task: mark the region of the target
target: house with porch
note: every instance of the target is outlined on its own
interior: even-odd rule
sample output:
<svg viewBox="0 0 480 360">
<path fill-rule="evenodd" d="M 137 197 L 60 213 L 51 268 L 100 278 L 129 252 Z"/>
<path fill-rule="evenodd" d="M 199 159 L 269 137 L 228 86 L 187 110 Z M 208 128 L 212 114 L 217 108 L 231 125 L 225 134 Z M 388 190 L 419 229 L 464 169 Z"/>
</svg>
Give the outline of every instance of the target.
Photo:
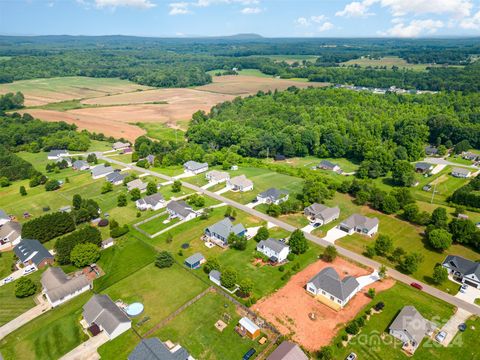
<svg viewBox="0 0 480 360">
<path fill-rule="evenodd" d="M 77 160 L 73 162 L 72 167 L 73 169 L 78 171 L 82 171 L 90 169 L 90 167 L 89 163 L 83 160 Z"/>
<path fill-rule="evenodd" d="M 112 173 L 115 171 L 113 167 L 104 164 L 100 164 L 90 169 L 91 174 L 93 179 L 98 179 L 106 177 L 107 175 Z"/>
<path fill-rule="evenodd" d="M 119 171 L 115 170 L 115 171 L 111 173 L 106 176 L 106 181 L 110 182 L 111 184 L 116 186 L 121 185 L 122 185 L 124 180 L 127 176 L 127 174 L 122 173 Z"/>
<path fill-rule="evenodd" d="M 208 163 L 200 163 L 195 161 L 189 160 L 191 161 L 188 161 L 183 165 L 185 173 L 194 174 L 196 175 L 204 172 L 208 171 Z"/>
<path fill-rule="evenodd" d="M 14 248 L 14 252 L 18 259 L 22 263 L 26 266 L 31 265 L 35 265 L 39 269 L 41 269 L 47 265 L 52 265 L 54 262 L 54 256 L 37 240 L 22 239 Z"/>
<path fill-rule="evenodd" d="M 120 150 L 124 150 L 125 149 L 130 148 L 131 144 L 127 142 L 123 142 L 119 141 L 112 144 L 112 149 L 116 151 Z"/>
<path fill-rule="evenodd" d="M 57 160 L 62 158 L 63 157 L 71 156 L 70 155 L 69 151 L 64 149 L 62 150 L 50 150 L 47 156 L 48 160 Z"/>
<path fill-rule="evenodd" d="M 339 165 L 335 163 L 333 163 L 327 160 L 322 160 L 317 166 L 318 169 L 326 170 L 331 171 L 337 172 L 341 171 L 341 169 Z"/>
<path fill-rule="evenodd" d="M 156 211 L 166 206 L 166 202 L 162 194 L 158 193 L 157 193 L 145 197 L 136 201 L 136 205 L 137 209 L 142 210 L 140 211 L 151 210 Z"/>
<path fill-rule="evenodd" d="M 304 209 L 304 213 L 308 218 L 311 223 L 321 224 L 320 226 L 327 224 L 339 218 L 340 210 L 338 206 L 334 207 L 328 207 L 322 204 L 314 203 Z"/>
<path fill-rule="evenodd" d="M 377 217 L 371 218 L 358 214 L 353 214 L 348 218 L 340 223 L 337 227 L 341 230 L 347 232 L 348 235 L 351 235 L 355 233 L 358 233 L 372 237 L 374 235 L 378 232 L 379 221 Z"/>
<path fill-rule="evenodd" d="M 280 190 L 275 188 L 271 188 L 257 195 L 257 199 L 258 203 L 265 204 L 273 204 L 278 205 L 288 200 L 289 196 L 289 195 L 288 191 L 284 190 Z"/>
<path fill-rule="evenodd" d="M 141 191 L 139 192 L 145 192 L 147 188 L 147 183 L 144 182 L 140 179 L 136 179 L 127 183 L 126 185 L 129 192 L 133 190 L 133 189 L 137 189 Z"/>
<path fill-rule="evenodd" d="M 222 247 L 228 247 L 228 238 L 232 233 L 237 236 L 245 236 L 246 230 L 244 226 L 240 223 L 234 225 L 230 219 L 226 217 L 220 221 L 206 228 L 204 232 L 205 238 L 209 241 L 214 243 Z"/>
<path fill-rule="evenodd" d="M 480 289 L 480 263 L 469 260 L 460 256 L 452 255 L 448 255 L 444 261 L 443 260 L 442 266 L 447 269 L 449 273 L 455 281 Z"/>
<path fill-rule="evenodd" d="M 431 164 L 424 162 L 419 162 L 415 164 L 415 171 L 418 173 L 425 174 L 429 173 L 433 170 L 434 166 Z"/>
<path fill-rule="evenodd" d="M 240 175 L 227 180 L 227 186 L 232 190 L 230 191 L 241 192 L 245 192 L 253 190 L 253 183 L 251 180 L 247 179 L 245 175 Z"/>
<path fill-rule="evenodd" d="M 462 168 L 456 167 L 452 169 L 451 174 L 453 177 L 462 178 L 469 178 L 471 175 L 472 174 L 470 170 L 465 168 Z"/>
<path fill-rule="evenodd" d="M 169 217 L 172 218 L 177 218 L 181 220 L 187 221 L 194 218 L 198 215 L 197 212 L 192 209 L 185 201 L 181 200 L 176 201 L 172 200 L 167 205 L 167 212 L 169 213 Z"/>
<path fill-rule="evenodd" d="M 56 307 L 85 292 L 93 288 L 91 279 L 90 279 L 83 273 L 76 276 L 69 276 L 59 267 L 50 267 L 41 275 L 42 292 L 45 297 L 52 307 Z"/>
<path fill-rule="evenodd" d="M 190 355 L 186 349 L 179 345 L 174 344 L 169 342 L 163 343 L 157 338 L 143 338 L 141 341 L 128 356 L 127 360 L 195 360 Z"/>
<path fill-rule="evenodd" d="M 269 258 L 272 263 L 279 263 L 284 262 L 287 258 L 288 254 L 290 253 L 290 249 L 288 245 L 281 241 L 273 238 L 268 238 L 267 240 L 263 240 L 258 243 L 256 249 L 261 253 Z"/>
<path fill-rule="evenodd" d="M 216 184 L 223 183 L 230 179 L 230 177 L 229 173 L 215 170 L 211 170 L 213 171 L 207 172 L 205 176 L 209 183 Z"/>
</svg>

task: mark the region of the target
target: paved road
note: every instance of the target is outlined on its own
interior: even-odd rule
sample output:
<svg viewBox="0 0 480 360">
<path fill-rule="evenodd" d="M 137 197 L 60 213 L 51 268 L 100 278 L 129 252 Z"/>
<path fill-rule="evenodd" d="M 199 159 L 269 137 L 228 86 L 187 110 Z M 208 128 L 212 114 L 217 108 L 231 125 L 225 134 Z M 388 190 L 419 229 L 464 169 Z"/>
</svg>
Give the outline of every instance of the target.
<svg viewBox="0 0 480 360">
<path fill-rule="evenodd" d="M 461 164 L 449 161 L 443 158 L 427 157 L 422 161 L 432 164 L 439 165 L 448 165 L 456 167 L 467 167 L 475 169 L 479 169 L 478 168 L 472 165 L 465 164 Z"/>
<path fill-rule="evenodd" d="M 394 269 L 388 268 L 388 275 L 398 281 L 408 284 L 415 282 L 423 285 L 423 291 L 433 296 L 469 312 L 480 316 L 480 307 L 457 298 L 433 287 L 423 283 Z M 208 196 L 273 224 L 290 232 L 296 230 L 297 228 L 278 219 L 224 197 L 220 195 L 186 182 L 182 182 L 182 185 L 195 191 L 204 194 Z M 372 268 L 378 270 L 381 264 L 371 259 L 336 245 L 332 246 L 336 247 L 339 254 L 352 260 Z M 147 173 L 158 178 L 168 180 L 172 180 L 172 178 L 148 169 L 144 169 L 133 165 L 129 167 L 136 171 Z M 309 240 L 323 247 L 331 245 L 332 243 L 311 234 L 305 232 L 305 237 Z M 105 157 L 101 153 L 97 153 L 97 157 L 115 164 L 124 166 L 125 163 Z"/>
</svg>

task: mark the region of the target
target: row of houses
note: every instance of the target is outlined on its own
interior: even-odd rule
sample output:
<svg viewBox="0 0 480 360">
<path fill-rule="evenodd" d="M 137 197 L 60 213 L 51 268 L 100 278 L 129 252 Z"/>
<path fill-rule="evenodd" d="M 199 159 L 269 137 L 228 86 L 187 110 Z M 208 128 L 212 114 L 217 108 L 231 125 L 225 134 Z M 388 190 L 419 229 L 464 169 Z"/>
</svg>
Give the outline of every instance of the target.
<svg viewBox="0 0 480 360">
<path fill-rule="evenodd" d="M 451 175 L 454 177 L 461 178 L 468 178 L 472 176 L 472 171 L 466 168 L 457 167 L 453 167 L 451 171 Z M 424 174 L 428 174 L 434 169 L 434 165 L 424 162 L 417 162 L 415 165 L 415 170 L 417 173 Z"/>
</svg>

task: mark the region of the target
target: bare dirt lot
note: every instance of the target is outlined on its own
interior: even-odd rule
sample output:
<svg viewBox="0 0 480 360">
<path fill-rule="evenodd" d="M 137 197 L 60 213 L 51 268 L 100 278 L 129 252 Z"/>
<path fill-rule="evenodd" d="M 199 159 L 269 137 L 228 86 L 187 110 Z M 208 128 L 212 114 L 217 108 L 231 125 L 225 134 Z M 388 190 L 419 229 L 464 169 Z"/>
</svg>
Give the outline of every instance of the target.
<svg viewBox="0 0 480 360">
<path fill-rule="evenodd" d="M 328 263 L 321 261 L 316 262 L 297 274 L 282 288 L 268 297 L 263 299 L 253 306 L 254 310 L 259 312 L 261 316 L 276 326 L 283 335 L 291 335 L 294 340 L 310 351 L 314 351 L 323 346 L 328 345 L 345 323 L 354 318 L 361 309 L 371 301 L 363 292 L 358 293 L 347 305 L 343 310 L 336 311 L 323 304 L 307 293 L 304 288 L 307 282 L 322 269 L 329 266 L 333 266 L 342 278 L 348 274 L 356 277 L 366 275 L 370 272 L 342 259 L 338 258 L 332 263 Z M 377 292 L 388 289 L 394 284 L 394 280 L 385 280 L 371 285 Z M 315 313 L 316 320 L 311 320 L 309 315 Z"/>
<path fill-rule="evenodd" d="M 225 76 L 213 77 L 213 83 L 201 86 L 196 88 L 198 90 L 242 96 L 254 94 L 261 90 L 265 92 L 271 90 L 284 90 L 291 86 L 295 86 L 299 88 L 306 88 L 310 86 L 315 87 L 320 87 L 327 86 L 327 83 L 313 82 L 305 82 L 293 80 L 281 79 L 270 77 L 244 76 L 227 75 Z"/>
</svg>

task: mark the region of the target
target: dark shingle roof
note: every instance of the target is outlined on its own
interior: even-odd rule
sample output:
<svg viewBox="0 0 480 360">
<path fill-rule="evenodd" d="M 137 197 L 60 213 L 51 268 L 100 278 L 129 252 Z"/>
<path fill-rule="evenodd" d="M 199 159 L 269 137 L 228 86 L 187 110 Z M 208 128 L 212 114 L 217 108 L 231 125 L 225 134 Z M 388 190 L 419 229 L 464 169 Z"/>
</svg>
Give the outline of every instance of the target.
<svg viewBox="0 0 480 360">
<path fill-rule="evenodd" d="M 167 205 L 167 209 L 183 217 L 187 217 L 191 212 L 193 212 L 192 208 L 188 205 L 187 205 L 185 201 L 170 201 Z"/>
<path fill-rule="evenodd" d="M 83 316 L 87 323 L 91 324 L 94 322 L 105 330 L 109 335 L 121 324 L 131 322 L 127 315 L 106 295 L 96 294 L 83 306 Z"/>
<path fill-rule="evenodd" d="M 275 188 L 271 188 L 259 194 L 259 197 L 264 198 L 269 198 L 273 200 L 274 201 L 278 200 L 282 198 L 286 195 L 288 195 L 288 191 L 284 190 L 279 190 Z"/>
<path fill-rule="evenodd" d="M 14 251 L 17 257 L 23 262 L 30 260 L 37 266 L 45 259 L 52 259 L 55 257 L 37 240 L 33 240 L 23 239 L 16 247 L 15 245 Z"/>
<path fill-rule="evenodd" d="M 229 237 L 230 233 L 235 233 L 233 234 L 238 235 L 241 233 L 245 231 L 244 225 L 240 224 L 233 225 L 232 221 L 229 218 L 225 218 L 220 221 L 208 227 L 206 230 L 210 232 L 210 233 L 217 234 L 222 237 L 226 239 Z"/>
<path fill-rule="evenodd" d="M 475 262 L 464 258 L 459 256 L 452 255 L 448 255 L 444 261 L 442 265 L 447 265 L 451 268 L 459 272 L 464 275 L 475 274 L 480 280 L 480 263 Z"/>
<path fill-rule="evenodd" d="M 143 339 L 128 356 L 128 360 L 187 360 L 189 357 L 189 353 L 185 349 L 181 347 L 173 353 L 169 351 L 167 347 L 157 338 L 151 338 L 149 339 Z"/>
<path fill-rule="evenodd" d="M 259 242 L 257 247 L 262 248 L 268 248 L 272 250 L 276 253 L 280 253 L 283 249 L 289 247 L 286 244 L 276 239 L 270 238 L 266 239 L 268 240 L 263 240 Z"/>
<path fill-rule="evenodd" d="M 122 181 L 126 178 L 126 174 L 123 174 L 117 171 L 111 173 L 106 176 L 106 180 L 112 183 Z"/>
<path fill-rule="evenodd" d="M 68 277 L 60 267 L 50 267 L 41 275 L 41 284 L 51 301 L 55 302 L 82 289 L 92 282 L 83 274 L 73 277 Z"/>
<path fill-rule="evenodd" d="M 308 358 L 303 352 L 297 344 L 288 341 L 284 341 L 272 352 L 266 360 L 308 360 Z"/>
<path fill-rule="evenodd" d="M 354 277 L 350 276 L 345 277 L 343 280 L 340 280 L 338 273 L 331 267 L 327 267 L 322 270 L 309 281 L 309 283 L 313 283 L 317 289 L 322 289 L 336 297 L 341 300 L 345 300 L 359 285 L 358 281 Z"/>
<path fill-rule="evenodd" d="M 370 230 L 372 229 L 379 224 L 379 222 L 378 218 L 371 218 L 358 214 L 353 214 L 348 218 L 340 224 L 344 226 L 350 228 L 362 227 L 367 229 Z"/>
</svg>

